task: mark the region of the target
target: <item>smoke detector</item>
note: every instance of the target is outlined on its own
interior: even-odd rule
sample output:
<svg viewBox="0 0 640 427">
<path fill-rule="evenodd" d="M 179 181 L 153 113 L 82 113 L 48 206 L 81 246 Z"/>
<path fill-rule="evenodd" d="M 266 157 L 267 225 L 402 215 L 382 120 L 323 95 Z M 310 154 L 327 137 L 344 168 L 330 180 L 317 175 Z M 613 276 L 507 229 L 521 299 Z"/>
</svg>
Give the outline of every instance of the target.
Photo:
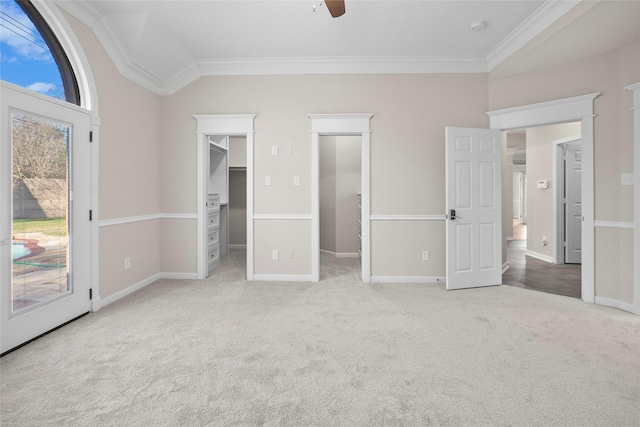
<svg viewBox="0 0 640 427">
<path fill-rule="evenodd" d="M 473 31 L 480 31 L 486 27 L 486 22 L 482 20 L 477 20 L 479 21 L 475 21 L 470 24 L 470 29 Z"/>
</svg>

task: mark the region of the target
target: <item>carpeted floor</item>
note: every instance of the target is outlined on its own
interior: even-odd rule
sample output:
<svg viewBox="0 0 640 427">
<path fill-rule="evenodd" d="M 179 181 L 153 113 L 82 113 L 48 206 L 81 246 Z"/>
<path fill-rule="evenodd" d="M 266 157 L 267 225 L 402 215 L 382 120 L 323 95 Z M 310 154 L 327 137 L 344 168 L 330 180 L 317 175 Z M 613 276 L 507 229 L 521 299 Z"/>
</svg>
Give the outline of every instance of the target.
<svg viewBox="0 0 640 427">
<path fill-rule="evenodd" d="M 42 338 L 0 359 L 1 426 L 332 426 L 519 425 L 560 426 L 640 426 L 640 317 L 613 309 L 587 304 L 579 300 L 506 286 L 449 292 L 437 284 L 362 284 L 357 277 L 357 266 L 341 260 L 324 267 L 320 283 L 269 283 L 244 281 L 240 257 L 227 257 L 215 276 L 207 281 L 162 280 Z"/>
</svg>

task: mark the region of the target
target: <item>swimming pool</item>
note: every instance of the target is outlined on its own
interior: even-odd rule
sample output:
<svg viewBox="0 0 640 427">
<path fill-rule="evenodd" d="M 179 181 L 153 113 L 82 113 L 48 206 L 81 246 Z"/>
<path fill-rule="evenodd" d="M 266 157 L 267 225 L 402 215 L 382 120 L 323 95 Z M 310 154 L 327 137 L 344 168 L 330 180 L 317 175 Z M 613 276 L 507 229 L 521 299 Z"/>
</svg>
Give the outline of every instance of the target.
<svg viewBox="0 0 640 427">
<path fill-rule="evenodd" d="M 32 252 L 25 247 L 25 243 L 20 243 L 12 242 L 12 259 L 14 260 L 25 256 L 31 253 Z"/>
</svg>

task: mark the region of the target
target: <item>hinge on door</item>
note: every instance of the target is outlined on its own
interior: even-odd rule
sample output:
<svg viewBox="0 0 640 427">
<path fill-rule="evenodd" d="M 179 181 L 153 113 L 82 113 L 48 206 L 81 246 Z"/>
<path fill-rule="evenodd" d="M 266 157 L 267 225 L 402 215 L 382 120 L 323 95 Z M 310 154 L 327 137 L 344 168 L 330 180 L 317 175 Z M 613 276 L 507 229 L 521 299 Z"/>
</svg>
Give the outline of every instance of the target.
<svg viewBox="0 0 640 427">
<path fill-rule="evenodd" d="M 92 288 L 90 288 L 89 291 L 89 299 L 92 300 Z"/>
<path fill-rule="evenodd" d="M 89 213 L 89 220 L 92 221 L 92 210 L 90 210 Z"/>
<path fill-rule="evenodd" d="M 93 133 L 94 132 L 90 131 L 89 136 L 89 142 L 93 142 Z"/>
</svg>

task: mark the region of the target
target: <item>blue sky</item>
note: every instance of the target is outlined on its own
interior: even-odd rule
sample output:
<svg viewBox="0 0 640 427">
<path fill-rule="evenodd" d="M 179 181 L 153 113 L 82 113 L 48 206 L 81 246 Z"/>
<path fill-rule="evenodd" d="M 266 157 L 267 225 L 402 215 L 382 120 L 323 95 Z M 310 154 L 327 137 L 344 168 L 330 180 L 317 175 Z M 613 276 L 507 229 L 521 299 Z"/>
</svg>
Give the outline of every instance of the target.
<svg viewBox="0 0 640 427">
<path fill-rule="evenodd" d="M 57 98 L 64 99 L 64 92 L 59 71 L 47 46 L 30 20 L 13 0 L 0 0 L 0 79 Z"/>
</svg>

